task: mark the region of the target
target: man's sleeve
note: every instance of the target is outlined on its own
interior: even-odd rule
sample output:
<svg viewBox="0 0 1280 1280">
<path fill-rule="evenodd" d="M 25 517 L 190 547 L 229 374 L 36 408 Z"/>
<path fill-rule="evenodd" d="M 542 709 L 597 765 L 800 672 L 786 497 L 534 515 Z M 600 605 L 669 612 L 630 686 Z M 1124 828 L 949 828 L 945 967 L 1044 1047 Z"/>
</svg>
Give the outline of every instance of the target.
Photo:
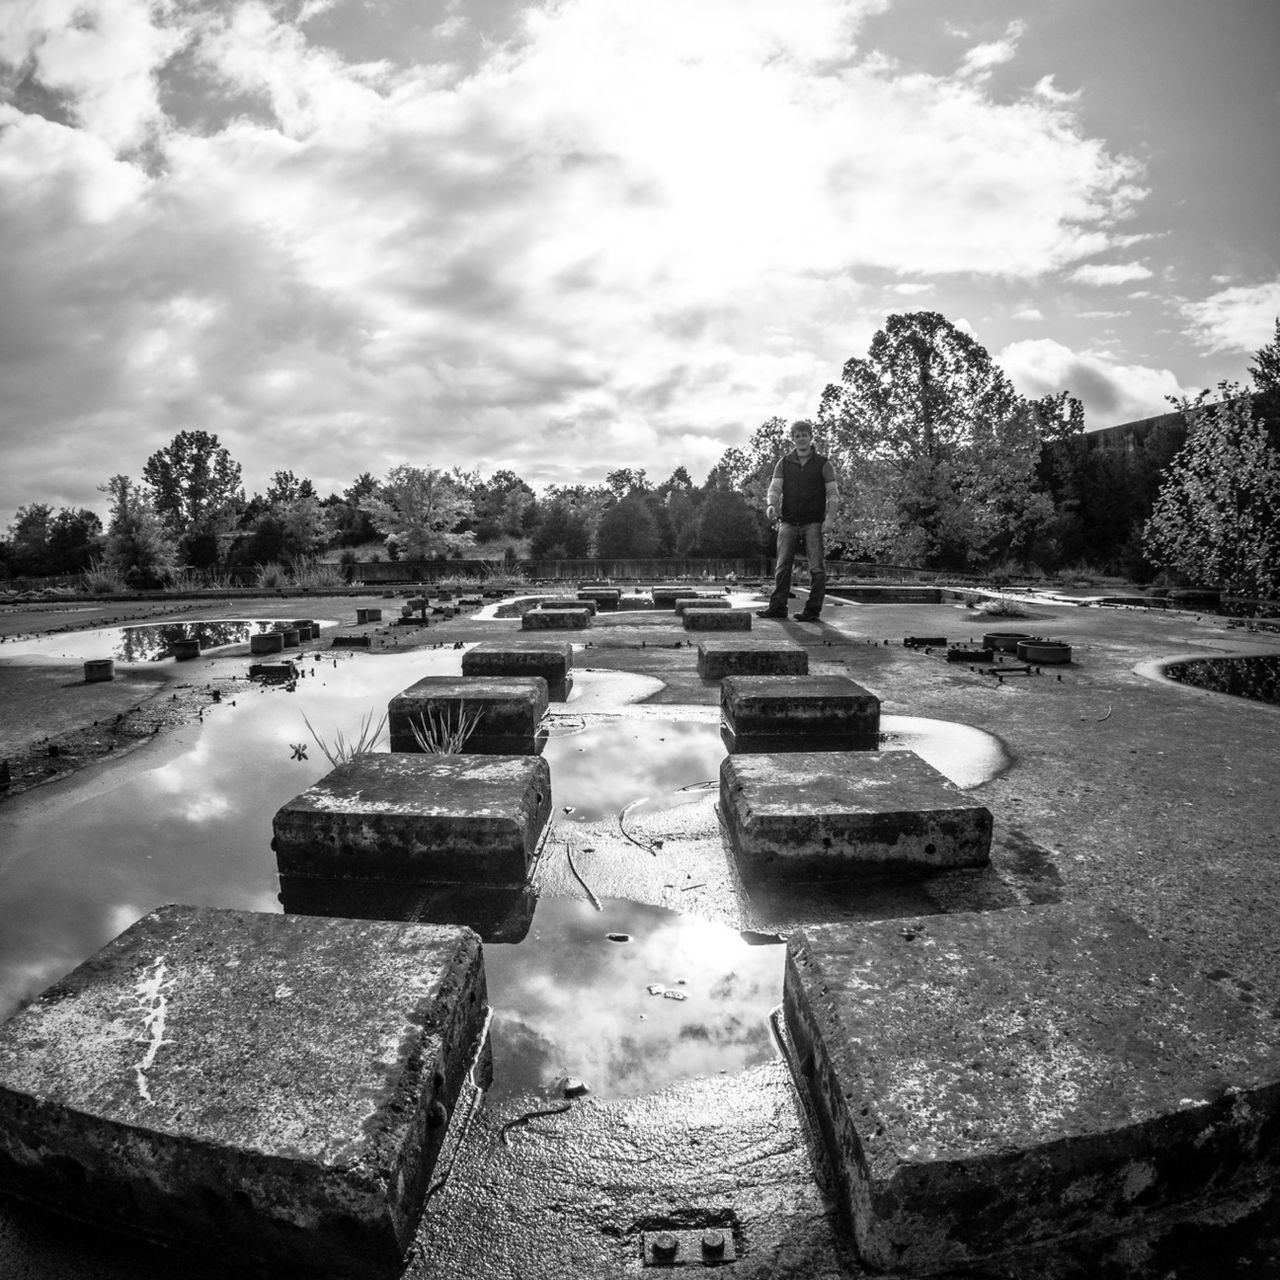
<svg viewBox="0 0 1280 1280">
<path fill-rule="evenodd" d="M 773 479 L 780 480 L 783 478 L 783 465 L 785 458 L 785 454 L 784 457 L 780 457 L 775 464 L 772 476 Z"/>
<path fill-rule="evenodd" d="M 836 474 L 834 468 L 829 459 L 824 462 L 823 477 L 824 483 L 830 484 L 836 482 Z"/>
</svg>

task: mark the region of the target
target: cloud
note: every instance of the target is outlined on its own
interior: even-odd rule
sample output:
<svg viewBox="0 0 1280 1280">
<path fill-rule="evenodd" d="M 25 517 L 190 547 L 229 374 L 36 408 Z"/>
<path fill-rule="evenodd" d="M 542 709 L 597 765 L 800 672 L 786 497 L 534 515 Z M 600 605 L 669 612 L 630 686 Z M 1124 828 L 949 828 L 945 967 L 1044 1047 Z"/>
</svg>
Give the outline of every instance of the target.
<svg viewBox="0 0 1280 1280">
<path fill-rule="evenodd" d="M 521 471 L 535 484 L 599 479 L 608 466 L 708 465 L 766 416 L 803 417 L 846 356 L 849 317 L 862 314 L 872 278 L 906 275 L 899 296 L 936 288 L 922 276 L 1033 280 L 1113 247 L 1120 222 L 1142 198 L 1140 166 L 1084 133 L 1071 105 L 1042 92 L 996 103 L 975 76 L 905 74 L 858 49 L 859 21 L 884 1 L 809 0 L 782 10 L 771 0 L 605 6 L 581 0 L 528 9 L 515 39 L 483 47 L 468 67 L 412 58 L 349 61 L 258 0 L 207 11 L 128 0 L 95 0 L 94 50 L 121 53 L 121 87 L 74 44 L 70 5 L 38 0 L 12 50 L 66 94 L 75 128 L 0 107 L 0 224 L 9 252 L 0 268 L 5 297 L 24 300 L 0 319 L 1 425 L 10 448 L 0 509 L 33 499 L 97 506 L 93 487 L 120 470 L 133 474 L 182 428 L 213 430 L 244 465 L 251 491 L 280 467 L 307 472 L 323 493 L 402 461 Z M 160 110 L 178 81 L 203 103 L 179 119 Z"/>
<path fill-rule="evenodd" d="M 1069 278 L 1075 282 L 1091 286 L 1107 286 L 1151 278 L 1154 273 L 1141 263 L 1130 262 L 1115 264 L 1087 264 L 1080 266 L 1070 273 Z"/>
<path fill-rule="evenodd" d="M 1044 319 L 1043 312 L 1037 307 L 1029 306 L 1020 309 L 1012 314 L 1011 318 L 1016 320 L 1031 321 L 1039 321 Z"/>
<path fill-rule="evenodd" d="M 1154 416 L 1171 410 L 1166 397 L 1190 394 L 1190 389 L 1182 387 L 1170 370 L 1118 363 L 1098 352 L 1078 352 L 1052 339 L 1031 339 L 1011 343 L 998 354 L 997 361 L 1022 394 L 1033 398 L 1066 390 L 1081 400 L 1086 411 L 1086 427 L 1092 429 Z"/>
<path fill-rule="evenodd" d="M 966 51 L 961 63 L 960 74 L 966 77 L 984 79 L 990 75 L 992 68 L 1012 60 L 1016 54 L 1018 41 L 1025 31 L 1026 23 L 1016 20 L 1010 23 L 1002 39 L 977 45 Z"/>
<path fill-rule="evenodd" d="M 1234 286 L 1221 290 L 1198 302 L 1189 301 L 1182 304 L 1182 313 L 1190 323 L 1190 335 L 1198 345 L 1210 352 L 1255 351 L 1275 337 L 1276 320 L 1280 315 L 1280 279 L 1249 286 Z"/>
</svg>

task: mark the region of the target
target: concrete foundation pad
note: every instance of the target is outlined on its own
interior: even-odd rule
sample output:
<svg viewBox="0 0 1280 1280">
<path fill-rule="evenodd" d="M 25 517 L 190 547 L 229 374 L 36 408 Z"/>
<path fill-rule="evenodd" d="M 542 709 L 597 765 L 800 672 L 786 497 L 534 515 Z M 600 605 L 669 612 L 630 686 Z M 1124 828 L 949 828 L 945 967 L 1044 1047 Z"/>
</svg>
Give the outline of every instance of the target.
<svg viewBox="0 0 1280 1280">
<path fill-rule="evenodd" d="M 462 746 L 463 753 L 498 755 L 536 754 L 541 746 L 538 732 L 548 709 L 549 693 L 546 680 L 539 676 L 483 677 L 426 676 L 391 699 L 388 705 L 388 729 L 391 752 L 422 752 L 413 727 L 423 728 L 441 720 L 450 729 L 459 727 L 466 716 L 478 717 Z"/>
<path fill-rule="evenodd" d="M 677 598 L 674 605 L 674 612 L 678 615 L 683 615 L 686 610 L 691 608 L 708 609 L 728 609 L 732 607 L 729 601 L 722 596 L 688 596 Z"/>
<path fill-rule="evenodd" d="M 599 611 L 617 611 L 622 593 L 620 588 L 581 588 L 576 595 L 579 600 L 594 602 Z"/>
<path fill-rule="evenodd" d="M 597 603 L 593 600 L 586 600 L 575 597 L 567 597 L 565 598 L 553 598 L 538 600 L 536 607 L 543 610 L 562 609 L 584 609 L 593 617 L 597 611 Z"/>
<path fill-rule="evenodd" d="M 551 810 L 550 768 L 545 760 L 536 756 L 442 755 L 393 753 L 364 755 L 342 765 L 277 811 L 273 819 L 273 846 L 281 876 L 510 885 L 524 883 Z"/>
<path fill-rule="evenodd" d="M 1117 911 L 1076 904 L 807 928 L 789 942 L 784 1001 L 788 1027 L 808 1077 L 861 1255 L 871 1266 L 911 1274 L 947 1272 L 1046 1242 L 1069 1248 L 1258 1192 L 1277 1176 L 1275 1134 L 1280 1123 L 1280 1060 L 1265 1022 L 1186 965 L 1176 953 Z"/>
<path fill-rule="evenodd" d="M 718 679 L 732 675 L 805 675 L 808 671 L 808 653 L 802 646 L 786 640 L 754 637 L 727 639 L 709 638 L 698 642 L 698 674 L 704 679 Z"/>
<path fill-rule="evenodd" d="M 0 1182 L 7 1190 L 71 1214 L 283 1274 L 398 1276 L 459 1091 L 478 1045 L 487 1005 L 479 939 L 467 929 L 335 920 L 170 905 L 146 916 L 0 1028 Z"/>
<path fill-rule="evenodd" d="M 877 752 L 857 751 L 728 756 L 720 769 L 720 811 L 745 880 L 796 879 L 842 880 L 985 865 L 989 860 L 992 820 L 991 811 L 974 802 L 935 769 L 910 751 Z"/>
<path fill-rule="evenodd" d="M 732 631 L 739 632 L 750 631 L 752 627 L 752 613 L 744 609 L 733 609 L 726 606 L 722 608 L 709 608 L 701 607 L 686 607 L 682 613 L 684 630 L 693 631 Z"/>
<path fill-rule="evenodd" d="M 522 629 L 527 631 L 559 629 L 563 630 L 584 629 L 589 627 L 591 619 L 591 612 L 585 608 L 562 607 L 543 610 L 535 608 L 522 615 Z"/>
<path fill-rule="evenodd" d="M 731 752 L 744 751 L 860 750 L 874 748 L 878 742 L 880 723 L 880 699 L 846 676 L 732 676 L 724 678 L 721 688 L 722 732 Z"/>
<path fill-rule="evenodd" d="M 463 654 L 462 675 L 472 677 L 541 677 L 547 682 L 549 699 L 553 701 L 564 701 L 572 688 L 573 648 L 569 641 L 546 640 L 508 643 L 499 641 L 483 642 Z"/>
</svg>

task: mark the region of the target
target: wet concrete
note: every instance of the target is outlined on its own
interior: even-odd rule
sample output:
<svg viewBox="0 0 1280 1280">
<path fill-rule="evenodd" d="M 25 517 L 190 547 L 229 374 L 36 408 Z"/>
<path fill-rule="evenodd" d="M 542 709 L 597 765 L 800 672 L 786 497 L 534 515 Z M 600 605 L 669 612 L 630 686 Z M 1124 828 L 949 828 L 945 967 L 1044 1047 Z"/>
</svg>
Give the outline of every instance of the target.
<svg viewBox="0 0 1280 1280">
<path fill-rule="evenodd" d="M 991 623 L 952 603 L 845 605 L 831 601 L 821 626 L 775 625 L 804 648 L 814 671 L 849 675 L 881 699 L 886 720 L 930 719 L 970 727 L 1004 754 L 1004 766 L 971 783 L 995 819 L 989 868 L 945 873 L 855 899 L 805 884 L 747 892 L 727 855 L 711 795 L 678 810 L 628 814 L 626 835 L 605 819 L 572 832 L 574 866 L 598 897 L 624 897 L 703 915 L 757 935 L 791 934 L 813 923 L 914 917 L 1083 901 L 1118 905 L 1255 1018 L 1268 1051 L 1279 1040 L 1280 956 L 1273 944 L 1280 866 L 1272 855 L 1280 808 L 1271 762 L 1280 757 L 1280 717 L 1274 708 L 1152 680 L 1134 669 L 1165 654 L 1200 656 L 1280 651 L 1280 639 L 1211 617 L 1034 604 L 1053 624 L 1034 626 L 1070 642 L 1074 661 L 1055 675 L 1003 684 L 899 644 L 905 634 L 937 634 L 975 643 Z M 638 1271 L 641 1232 L 652 1226 L 729 1223 L 739 1248 L 734 1275 L 861 1277 L 814 1119 L 782 1059 L 734 1074 L 693 1080 L 638 1099 L 576 1101 L 564 1114 L 525 1120 L 544 1098 L 479 1102 L 460 1146 L 441 1156 L 447 1179 L 434 1195 L 404 1272 L 406 1280 L 453 1272 L 497 1280 L 539 1274 L 609 1277 Z M 1280 1236 L 1273 1192 L 1156 1224 L 1136 1218 L 1088 1257 L 1069 1243 L 1040 1248 L 983 1274 L 1062 1280 L 1105 1275 L 1209 1280 L 1280 1275 Z M 703 708 L 714 721 L 720 686 L 702 680 L 677 620 L 650 610 L 599 617 L 580 655 L 583 665 L 660 683 L 631 714 L 651 718 L 667 708 Z M 136 1280 L 192 1274 L 190 1259 L 152 1257 L 99 1238 L 90 1250 L 37 1214 L 7 1208 L 0 1215 L 0 1256 L 15 1276 Z M 374 650 L 488 639 L 505 624 L 457 619 L 409 639 L 372 630 Z M 586 898 L 555 829 L 535 873 L 539 893 Z M 204 656 L 194 664 L 213 674 L 218 665 Z"/>
</svg>

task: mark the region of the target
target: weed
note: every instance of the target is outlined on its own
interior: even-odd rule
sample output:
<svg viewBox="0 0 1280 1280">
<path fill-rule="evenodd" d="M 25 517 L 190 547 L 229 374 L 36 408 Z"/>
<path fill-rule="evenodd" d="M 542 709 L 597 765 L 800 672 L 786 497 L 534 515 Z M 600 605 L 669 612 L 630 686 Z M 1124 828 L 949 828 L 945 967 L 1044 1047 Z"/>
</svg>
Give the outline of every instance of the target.
<svg viewBox="0 0 1280 1280">
<path fill-rule="evenodd" d="M 468 711 L 464 703 L 460 703 L 455 711 L 429 707 L 410 719 L 410 728 L 419 747 L 423 752 L 434 754 L 459 754 L 480 720 L 482 709 L 478 708 Z"/>
<path fill-rule="evenodd" d="M 314 728 L 303 712 L 303 718 L 309 732 L 332 766 L 337 766 L 373 751 L 386 725 L 386 714 L 381 715 L 375 726 L 372 710 L 363 717 L 358 734 L 354 739 L 347 740 L 339 728 L 331 747 Z"/>
</svg>

